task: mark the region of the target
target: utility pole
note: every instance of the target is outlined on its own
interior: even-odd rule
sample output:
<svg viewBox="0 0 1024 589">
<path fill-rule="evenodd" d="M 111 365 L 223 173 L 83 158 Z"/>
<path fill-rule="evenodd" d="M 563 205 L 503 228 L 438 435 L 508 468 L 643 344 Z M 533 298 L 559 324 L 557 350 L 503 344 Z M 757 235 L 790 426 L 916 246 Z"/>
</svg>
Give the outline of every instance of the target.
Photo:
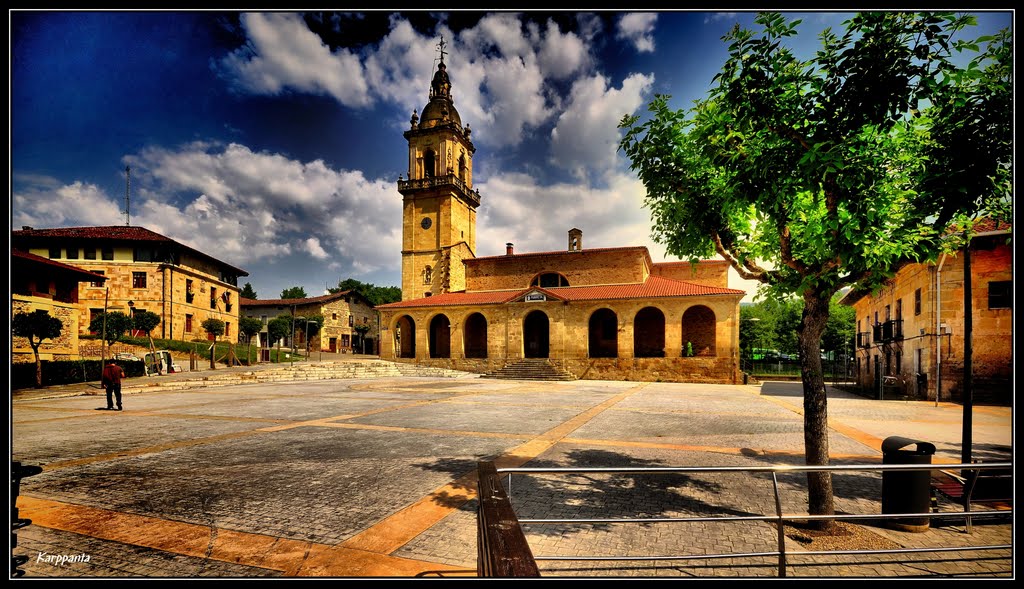
<svg viewBox="0 0 1024 589">
<path fill-rule="evenodd" d="M 125 173 L 126 171 L 126 183 L 125 206 L 125 210 L 124 212 L 125 216 L 126 226 L 130 226 L 130 166 L 126 166 Z"/>
</svg>

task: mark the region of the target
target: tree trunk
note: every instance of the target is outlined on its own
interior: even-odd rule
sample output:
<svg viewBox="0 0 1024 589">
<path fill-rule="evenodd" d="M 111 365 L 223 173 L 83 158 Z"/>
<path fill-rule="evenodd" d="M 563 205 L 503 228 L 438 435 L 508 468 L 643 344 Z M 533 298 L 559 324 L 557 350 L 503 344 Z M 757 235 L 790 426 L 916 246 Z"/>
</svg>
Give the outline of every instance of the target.
<svg viewBox="0 0 1024 589">
<path fill-rule="evenodd" d="M 820 343 L 829 315 L 829 296 L 822 293 L 808 291 L 804 296 L 805 305 L 798 336 L 804 401 L 805 464 L 815 466 L 829 465 L 827 398 L 820 356 Z M 827 472 L 817 473 L 808 473 L 808 507 L 810 515 L 834 515 L 834 501 L 831 474 Z M 815 520 L 810 523 L 815 529 L 828 530 L 835 527 L 835 520 Z"/>
<path fill-rule="evenodd" d="M 42 377 L 41 362 L 37 346 L 32 346 L 34 354 L 35 359 L 36 371 L 36 388 L 42 388 Z"/>
</svg>

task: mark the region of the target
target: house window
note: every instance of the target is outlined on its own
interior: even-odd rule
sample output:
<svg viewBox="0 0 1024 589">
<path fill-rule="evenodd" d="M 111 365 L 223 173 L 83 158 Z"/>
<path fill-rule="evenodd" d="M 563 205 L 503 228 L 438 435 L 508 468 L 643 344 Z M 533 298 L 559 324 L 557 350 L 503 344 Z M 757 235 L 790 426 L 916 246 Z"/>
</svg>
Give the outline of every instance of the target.
<svg viewBox="0 0 1024 589">
<path fill-rule="evenodd" d="M 95 287 L 101 287 L 104 285 L 104 281 L 95 281 L 90 283 L 90 286 Z M 92 272 L 95 274 L 104 275 L 106 271 L 102 271 L 94 270 Z"/>
<path fill-rule="evenodd" d="M 350 327 L 354 325 L 354 317 L 353 315 L 349 315 L 348 318 L 348 322 Z"/>
<path fill-rule="evenodd" d="M 193 314 L 186 314 L 185 319 L 185 331 L 189 333 L 193 331 Z"/>
<path fill-rule="evenodd" d="M 192 303 L 194 298 L 194 291 L 193 280 L 189 279 L 186 279 L 186 283 L 185 294 L 187 303 Z"/>
<path fill-rule="evenodd" d="M 535 277 L 531 282 L 530 286 L 538 286 L 543 288 L 562 287 L 570 286 L 568 280 L 560 274 L 556 273 L 544 273 Z"/>
<path fill-rule="evenodd" d="M 988 283 L 989 300 L 988 305 L 988 309 L 1008 309 L 1012 308 L 1012 281 L 994 281 Z"/>
<path fill-rule="evenodd" d="M 66 248 L 66 255 L 67 259 L 79 259 L 79 250 L 76 248 Z"/>
<path fill-rule="evenodd" d="M 84 248 L 84 259 L 89 260 L 96 260 L 96 248 Z"/>
<path fill-rule="evenodd" d="M 337 313 L 332 313 L 332 321 L 337 321 Z"/>
<path fill-rule="evenodd" d="M 897 320 L 902 319 L 902 299 L 898 299 L 896 302 L 896 317 L 895 317 Z"/>
<path fill-rule="evenodd" d="M 898 349 L 895 353 L 895 374 L 900 376 L 902 369 L 902 352 Z"/>
<path fill-rule="evenodd" d="M 139 289 L 147 287 L 147 277 L 145 272 L 132 272 L 132 288 Z"/>
<path fill-rule="evenodd" d="M 922 310 L 922 292 L 920 288 L 915 290 L 914 299 L 914 312 L 915 316 L 920 315 Z"/>
<path fill-rule="evenodd" d="M 101 256 L 102 260 L 114 260 L 113 247 L 103 247 L 101 250 Z"/>
<path fill-rule="evenodd" d="M 211 286 L 210 291 L 210 308 L 212 309 L 216 309 L 216 288 Z"/>
<path fill-rule="evenodd" d="M 230 336 L 230 331 L 231 323 L 229 322 L 225 322 L 225 327 L 224 336 L 226 337 Z"/>
<path fill-rule="evenodd" d="M 262 315 L 261 317 L 261 321 L 263 325 L 267 325 L 268 323 L 268 316 L 266 315 Z"/>
<path fill-rule="evenodd" d="M 884 309 L 885 317 L 885 321 L 890 321 L 891 317 L 890 305 L 886 305 Z"/>
<path fill-rule="evenodd" d="M 59 259 L 61 256 L 61 250 L 58 246 L 57 248 L 53 247 L 49 248 L 48 257 L 51 259 Z"/>
<path fill-rule="evenodd" d="M 231 293 L 227 291 L 222 295 L 225 303 L 225 312 L 232 312 L 232 307 L 230 295 Z"/>
</svg>

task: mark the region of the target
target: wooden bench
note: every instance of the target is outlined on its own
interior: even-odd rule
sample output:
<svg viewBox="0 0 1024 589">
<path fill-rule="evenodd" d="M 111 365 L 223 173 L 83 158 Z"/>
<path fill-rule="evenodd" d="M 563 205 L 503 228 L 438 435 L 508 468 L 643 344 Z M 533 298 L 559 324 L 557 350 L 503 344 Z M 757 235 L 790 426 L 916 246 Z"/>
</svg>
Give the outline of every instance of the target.
<svg viewBox="0 0 1024 589">
<path fill-rule="evenodd" d="M 964 511 L 970 513 L 972 504 L 981 504 L 995 510 L 1011 510 L 1013 495 L 1012 473 L 1011 469 L 977 469 L 968 471 L 966 476 L 947 470 L 941 470 L 938 475 L 933 475 L 931 484 L 933 512 L 937 512 L 937 499 L 940 495 L 963 507 Z M 971 516 L 967 515 L 965 519 L 968 534 L 972 532 Z"/>
</svg>

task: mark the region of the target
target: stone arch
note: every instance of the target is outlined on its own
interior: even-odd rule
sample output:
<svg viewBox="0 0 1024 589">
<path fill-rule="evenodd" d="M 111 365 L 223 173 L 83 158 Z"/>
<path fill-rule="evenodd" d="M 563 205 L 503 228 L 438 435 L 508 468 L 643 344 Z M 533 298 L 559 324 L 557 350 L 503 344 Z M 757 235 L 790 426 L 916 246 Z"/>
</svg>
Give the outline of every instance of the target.
<svg viewBox="0 0 1024 589">
<path fill-rule="evenodd" d="M 545 358 L 549 357 L 549 336 L 550 323 L 547 315 L 543 311 L 535 310 L 527 314 L 523 321 L 523 337 L 524 357 L 529 358 Z"/>
<path fill-rule="evenodd" d="M 591 314 L 589 321 L 589 343 L 588 352 L 590 358 L 618 358 L 618 322 L 616 313 L 612 310 L 607 308 L 602 308 Z"/>
<path fill-rule="evenodd" d="M 540 272 L 531 279 L 530 286 L 534 287 L 538 286 L 544 288 L 548 288 L 565 287 L 570 286 L 568 279 L 563 275 L 557 272 Z"/>
<path fill-rule="evenodd" d="M 464 353 L 466 358 L 488 358 L 487 344 L 488 328 L 488 323 L 483 314 L 476 312 L 469 315 L 466 319 L 464 325 Z"/>
<path fill-rule="evenodd" d="M 661 310 L 655 307 L 645 307 L 636 314 L 634 321 L 634 357 L 665 357 L 665 315 Z"/>
<path fill-rule="evenodd" d="M 431 319 L 428 335 L 429 358 L 450 358 L 451 355 L 450 350 L 451 326 L 450 321 L 446 315 L 442 314 L 438 314 Z"/>
<path fill-rule="evenodd" d="M 709 307 L 702 305 L 696 305 L 687 309 L 682 316 L 682 355 L 687 356 L 687 342 L 691 344 L 693 356 L 716 356 L 716 315 Z"/>
<path fill-rule="evenodd" d="M 415 322 L 410 315 L 402 315 L 396 322 L 394 330 L 395 344 L 395 351 L 398 358 L 416 358 L 415 349 Z"/>
</svg>

